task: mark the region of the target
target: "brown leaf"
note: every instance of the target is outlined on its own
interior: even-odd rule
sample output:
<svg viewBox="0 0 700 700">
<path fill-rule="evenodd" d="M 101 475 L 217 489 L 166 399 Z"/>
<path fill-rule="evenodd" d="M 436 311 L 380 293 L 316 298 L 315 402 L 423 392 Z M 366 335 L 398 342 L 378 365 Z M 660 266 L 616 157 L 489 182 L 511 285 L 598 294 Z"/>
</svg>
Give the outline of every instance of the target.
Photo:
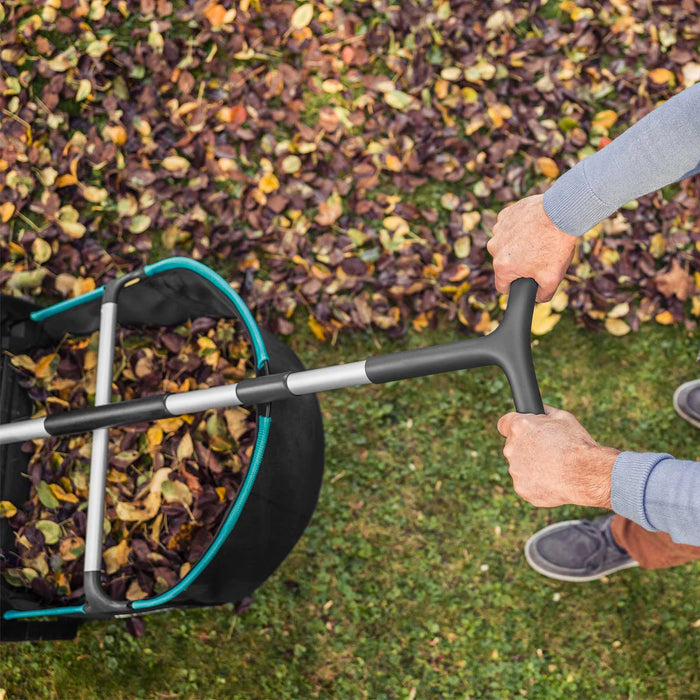
<svg viewBox="0 0 700 700">
<path fill-rule="evenodd" d="M 693 286 L 692 278 L 675 257 L 671 263 L 670 270 L 656 275 L 654 279 L 657 289 L 667 298 L 675 295 L 679 300 L 684 301 L 688 298 Z"/>
</svg>

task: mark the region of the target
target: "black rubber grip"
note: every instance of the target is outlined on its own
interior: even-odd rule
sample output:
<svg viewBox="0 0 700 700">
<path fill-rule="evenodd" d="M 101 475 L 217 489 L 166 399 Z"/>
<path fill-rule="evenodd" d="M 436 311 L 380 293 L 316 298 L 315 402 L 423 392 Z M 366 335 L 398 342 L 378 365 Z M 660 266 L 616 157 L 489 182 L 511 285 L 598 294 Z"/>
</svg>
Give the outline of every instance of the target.
<svg viewBox="0 0 700 700">
<path fill-rule="evenodd" d="M 285 372 L 243 380 L 236 385 L 236 395 L 243 405 L 248 406 L 259 405 L 282 399 L 289 398 L 293 396 L 287 385 L 287 378 L 291 372 Z"/>
<path fill-rule="evenodd" d="M 537 283 L 531 278 L 519 278 L 512 283 L 506 313 L 502 322 L 489 336 L 413 350 L 372 357 L 366 361 L 365 372 L 372 383 L 381 383 L 488 365 L 496 365 L 502 368 L 508 379 L 517 412 L 525 413 L 544 413 L 531 355 L 530 330 L 537 289 Z"/>
<path fill-rule="evenodd" d="M 366 362 L 365 369 L 367 376 L 372 383 L 381 383 L 481 366 L 494 364 L 494 356 L 484 338 L 463 341 L 371 357 Z"/>
<path fill-rule="evenodd" d="M 165 400 L 169 394 L 166 393 L 123 402 L 119 402 L 73 411 L 51 415 L 45 419 L 44 428 L 51 436 L 59 436 L 92 431 L 99 428 L 138 423 L 171 417 L 173 415 L 165 408 Z"/>
</svg>

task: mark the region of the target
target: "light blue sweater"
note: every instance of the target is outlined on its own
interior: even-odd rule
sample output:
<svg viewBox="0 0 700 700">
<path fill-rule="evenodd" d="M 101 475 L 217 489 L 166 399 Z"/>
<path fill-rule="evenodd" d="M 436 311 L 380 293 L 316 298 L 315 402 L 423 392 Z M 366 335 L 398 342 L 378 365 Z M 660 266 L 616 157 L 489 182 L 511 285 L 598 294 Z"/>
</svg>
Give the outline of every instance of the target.
<svg viewBox="0 0 700 700">
<path fill-rule="evenodd" d="M 613 213 L 626 202 L 700 172 L 700 82 L 669 99 L 596 153 L 586 158 L 559 178 L 543 197 L 545 211 L 556 226 L 570 234 L 579 236 Z M 675 542 L 700 546 L 700 461 L 676 460 L 668 453 L 641 453 L 626 451 L 619 454 L 614 464 L 611 487 L 611 504 L 615 512 L 632 520 L 648 530 L 668 532 Z"/>
</svg>

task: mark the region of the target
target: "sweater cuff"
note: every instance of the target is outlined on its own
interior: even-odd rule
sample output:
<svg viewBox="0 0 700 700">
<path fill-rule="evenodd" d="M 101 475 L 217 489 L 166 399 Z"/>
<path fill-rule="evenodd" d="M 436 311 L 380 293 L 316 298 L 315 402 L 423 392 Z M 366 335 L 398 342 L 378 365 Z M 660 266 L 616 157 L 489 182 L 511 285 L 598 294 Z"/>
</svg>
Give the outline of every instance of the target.
<svg viewBox="0 0 700 700">
<path fill-rule="evenodd" d="M 640 453 L 628 451 L 623 451 L 617 457 L 614 464 L 611 480 L 611 506 L 616 513 L 633 521 L 649 531 L 658 531 L 648 520 L 645 508 L 645 494 L 648 479 L 656 465 L 662 460 L 672 458 L 671 454 L 663 453 Z"/>
<path fill-rule="evenodd" d="M 557 179 L 558 180 L 544 193 L 543 204 L 545 211 L 555 226 L 566 233 L 576 236 L 581 236 L 601 221 L 616 211 L 616 207 L 601 200 L 591 188 L 585 173 L 585 159 Z"/>
</svg>

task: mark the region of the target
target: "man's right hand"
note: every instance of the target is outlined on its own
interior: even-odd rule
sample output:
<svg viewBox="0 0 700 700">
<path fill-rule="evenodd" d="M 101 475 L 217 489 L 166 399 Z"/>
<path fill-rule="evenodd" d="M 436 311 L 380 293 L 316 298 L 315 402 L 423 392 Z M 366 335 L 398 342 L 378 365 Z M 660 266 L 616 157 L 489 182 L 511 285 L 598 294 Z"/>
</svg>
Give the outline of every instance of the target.
<svg viewBox="0 0 700 700">
<path fill-rule="evenodd" d="M 493 257 L 496 290 L 507 295 L 511 283 L 515 278 L 528 277 L 535 279 L 539 286 L 536 301 L 543 302 L 551 299 L 571 262 L 578 237 L 566 233 L 552 223 L 543 206 L 543 195 L 534 195 L 520 200 L 500 211 L 493 229 L 493 235 L 487 244 L 487 249 Z"/>
</svg>

